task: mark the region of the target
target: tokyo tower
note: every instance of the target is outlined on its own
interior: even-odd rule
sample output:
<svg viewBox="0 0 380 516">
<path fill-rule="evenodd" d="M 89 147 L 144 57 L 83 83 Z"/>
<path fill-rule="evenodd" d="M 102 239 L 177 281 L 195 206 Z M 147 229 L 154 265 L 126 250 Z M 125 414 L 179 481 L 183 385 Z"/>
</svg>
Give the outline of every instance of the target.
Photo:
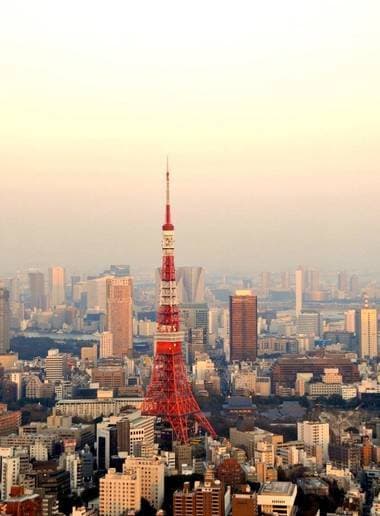
<svg viewBox="0 0 380 516">
<path fill-rule="evenodd" d="M 155 337 L 155 351 L 154 362 L 151 380 L 142 407 L 142 414 L 160 417 L 172 427 L 176 439 L 182 443 L 188 443 L 191 432 L 198 425 L 214 437 L 216 436 L 214 429 L 201 411 L 199 406 L 192 392 L 190 383 L 187 376 L 182 351 L 182 344 L 184 337 L 184 332 L 180 331 L 179 311 L 176 290 L 176 276 L 174 258 L 174 226 L 171 220 L 170 193 L 170 183 L 169 170 L 167 165 L 166 180 L 166 203 L 165 222 L 163 226 L 161 283 L 160 290 L 160 301 L 157 316 L 157 331 Z"/>
</svg>

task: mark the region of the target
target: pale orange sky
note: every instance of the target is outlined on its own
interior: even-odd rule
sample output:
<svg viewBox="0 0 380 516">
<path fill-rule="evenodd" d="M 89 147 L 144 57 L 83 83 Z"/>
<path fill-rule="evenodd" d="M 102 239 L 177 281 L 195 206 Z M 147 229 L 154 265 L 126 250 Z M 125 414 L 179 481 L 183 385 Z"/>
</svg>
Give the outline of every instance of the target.
<svg viewBox="0 0 380 516">
<path fill-rule="evenodd" d="M 163 179 L 166 152 L 170 155 L 174 183 L 173 190 L 179 263 L 206 265 L 209 269 L 245 271 L 292 268 L 301 263 L 334 268 L 377 268 L 380 180 L 378 171 L 380 123 L 380 2 L 355 0 L 211 2 L 73 2 L 8 2 L 0 7 L 0 170 L 2 178 L 0 192 L 0 272 L 11 272 L 17 268 L 58 263 L 77 270 L 97 270 L 111 262 L 129 262 L 135 267 L 153 267 L 159 261 L 160 223 L 162 217 Z"/>
</svg>

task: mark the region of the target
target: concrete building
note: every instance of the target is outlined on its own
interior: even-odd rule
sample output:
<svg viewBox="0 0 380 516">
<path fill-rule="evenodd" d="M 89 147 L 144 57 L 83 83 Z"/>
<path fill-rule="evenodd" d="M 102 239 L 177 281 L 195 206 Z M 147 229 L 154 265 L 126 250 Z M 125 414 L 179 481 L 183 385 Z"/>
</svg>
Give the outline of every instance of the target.
<svg viewBox="0 0 380 516">
<path fill-rule="evenodd" d="M 67 358 L 65 354 L 60 353 L 58 349 L 51 349 L 48 351 L 48 355 L 45 360 L 46 379 L 51 383 L 55 383 L 57 381 L 61 381 L 65 379 L 67 375 Z"/>
<path fill-rule="evenodd" d="M 303 270 L 302 268 L 298 268 L 295 273 L 295 282 L 296 284 L 295 289 L 296 301 L 296 305 L 295 309 L 297 318 L 301 313 L 303 308 Z"/>
<path fill-rule="evenodd" d="M 10 295 L 8 290 L 0 286 L 0 353 L 8 353 L 10 344 L 9 332 L 11 312 L 10 311 Z"/>
<path fill-rule="evenodd" d="M 205 270 L 201 267 L 196 267 L 187 266 L 183 267 L 178 267 L 176 272 L 177 292 L 178 300 L 179 304 L 185 304 L 204 303 L 205 299 Z"/>
<path fill-rule="evenodd" d="M 45 281 L 45 278 L 43 273 L 39 271 L 30 271 L 28 274 L 29 285 L 30 299 L 30 306 L 38 310 L 42 310 L 46 309 Z"/>
<path fill-rule="evenodd" d="M 161 508 L 164 498 L 164 481 L 165 467 L 161 460 L 157 457 L 149 458 L 136 457 L 128 456 L 125 461 L 123 468 L 126 471 L 139 472 L 141 483 L 141 496 L 144 498 L 157 510 Z"/>
<path fill-rule="evenodd" d="M 296 331 L 297 335 L 301 335 L 308 336 L 317 337 L 321 336 L 321 328 L 320 313 L 313 311 L 302 311 L 297 317 L 296 327 Z"/>
<path fill-rule="evenodd" d="M 344 330 L 351 333 L 355 333 L 356 331 L 356 310 L 352 309 L 345 311 L 344 314 L 345 319 L 344 326 Z"/>
<path fill-rule="evenodd" d="M 131 277 L 124 277 L 116 278 L 107 279 L 106 285 L 107 307 L 106 324 L 107 330 L 113 334 L 113 355 L 121 357 L 130 354 L 133 348 L 133 286 Z"/>
<path fill-rule="evenodd" d="M 321 448 L 324 460 L 327 461 L 328 457 L 328 451 L 330 438 L 329 435 L 329 424 L 325 423 L 308 421 L 297 422 L 297 440 L 305 442 L 305 446 L 307 450 L 307 447 L 314 455 L 316 447 L 320 447 Z"/>
<path fill-rule="evenodd" d="M 230 357 L 231 361 L 238 360 L 238 361 L 247 360 L 255 361 L 257 354 L 257 297 L 253 295 L 250 290 L 237 290 L 234 296 L 230 296 Z"/>
<path fill-rule="evenodd" d="M 129 510 L 138 512 L 141 508 L 141 499 L 142 495 L 141 488 L 141 473 L 139 469 L 131 470 L 125 470 L 121 473 L 116 472 L 115 468 L 110 468 L 105 477 L 100 479 L 99 512 L 102 516 L 114 516 L 122 514 L 127 514 Z"/>
<path fill-rule="evenodd" d="M 113 356 L 113 336 L 111 332 L 107 331 L 106 332 L 102 332 L 100 335 L 100 341 L 99 354 L 100 358 L 107 358 Z"/>
<path fill-rule="evenodd" d="M 65 269 L 60 266 L 54 266 L 49 269 L 49 307 L 55 307 L 64 304 L 66 300 L 65 291 Z"/>
<path fill-rule="evenodd" d="M 202 330 L 203 348 L 206 349 L 209 341 L 209 309 L 207 303 L 196 303 L 192 304 L 182 304 L 179 306 L 181 323 L 184 331 L 186 331 L 188 340 L 192 343 L 192 333 L 196 330 Z"/>
<path fill-rule="evenodd" d="M 246 486 L 242 492 L 236 493 L 232 496 L 232 512 L 231 516 L 257 516 L 258 511 L 257 502 L 257 493 L 252 493 L 249 486 Z"/>
<path fill-rule="evenodd" d="M 295 513 L 295 506 L 294 506 L 297 493 L 297 486 L 289 482 L 274 482 L 264 483 L 260 489 L 257 498 L 258 506 L 262 514 L 269 514 L 267 515 L 277 514 L 283 516 L 293 516 Z"/>
<path fill-rule="evenodd" d="M 190 488 L 190 483 L 186 482 L 182 490 L 178 490 L 174 493 L 173 500 L 173 516 L 225 516 L 225 495 L 222 483 L 218 480 L 209 480 L 202 483 L 196 480 L 193 491 Z"/>
<path fill-rule="evenodd" d="M 361 358 L 374 358 L 378 356 L 377 331 L 377 310 L 368 306 L 368 300 L 366 300 L 363 308 L 357 313 L 356 326 L 356 331 L 359 337 L 359 353 Z"/>
</svg>

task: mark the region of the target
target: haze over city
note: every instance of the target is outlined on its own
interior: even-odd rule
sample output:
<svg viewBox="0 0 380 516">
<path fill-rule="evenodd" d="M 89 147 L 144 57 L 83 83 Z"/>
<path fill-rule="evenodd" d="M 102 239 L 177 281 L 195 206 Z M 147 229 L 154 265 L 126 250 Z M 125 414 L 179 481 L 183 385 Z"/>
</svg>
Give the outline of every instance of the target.
<svg viewBox="0 0 380 516">
<path fill-rule="evenodd" d="M 178 263 L 199 263 L 210 269 L 248 272 L 265 269 L 293 268 L 300 262 L 325 268 L 376 269 L 380 243 L 376 236 L 380 179 L 377 169 L 380 98 L 380 44 L 378 36 L 379 2 L 323 1 L 313 4 L 294 1 L 272 2 L 203 3 L 195 2 L 185 11 L 175 2 L 112 3 L 110 7 L 100 2 L 31 3 L 2 5 L 0 21 L 2 115 L 0 125 L 1 151 L 0 228 L 3 250 L 0 259 L 0 270 L 5 274 L 21 267 L 46 266 L 55 262 L 77 270 L 99 270 L 103 264 L 128 261 L 134 267 L 154 267 L 159 259 L 157 220 L 161 220 L 162 178 L 168 153 L 173 174 L 173 208 L 177 225 Z"/>
</svg>

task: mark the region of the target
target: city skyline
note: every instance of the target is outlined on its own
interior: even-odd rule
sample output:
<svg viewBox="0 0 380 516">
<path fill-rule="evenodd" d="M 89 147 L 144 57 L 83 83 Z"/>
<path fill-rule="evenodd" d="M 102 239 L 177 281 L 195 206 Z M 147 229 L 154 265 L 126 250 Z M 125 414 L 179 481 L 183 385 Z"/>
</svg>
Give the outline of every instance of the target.
<svg viewBox="0 0 380 516">
<path fill-rule="evenodd" d="M 44 15 L 30 5 L 21 13 L 11 4 L 2 7 L 0 44 L 10 50 L 0 59 L 4 71 L 0 94 L 5 106 L 0 129 L 2 144 L 0 167 L 6 178 L 0 192 L 0 231 L 4 252 L 0 259 L 0 271 L 6 273 L 16 269 L 60 263 L 68 269 L 93 270 L 107 263 L 128 262 L 134 267 L 154 267 L 159 259 L 155 221 L 161 217 L 161 178 L 167 152 L 170 156 L 177 218 L 180 229 L 177 236 L 178 264 L 203 264 L 207 269 L 236 271 L 294 269 L 298 263 L 311 263 L 322 268 L 375 269 L 380 243 L 367 232 L 377 218 L 380 178 L 376 168 L 380 80 L 377 64 L 380 56 L 377 25 L 380 6 L 373 2 L 320 2 L 316 7 L 296 1 L 283 5 L 240 2 L 233 12 L 220 3 L 216 23 L 212 6 L 202 7 L 202 17 L 198 17 L 198 3 L 185 17 L 171 1 L 153 9 L 148 21 L 143 8 L 135 5 L 129 10 L 119 2 L 113 11 L 104 11 L 98 3 L 92 4 L 90 20 L 85 3 L 72 14 L 73 5 L 44 5 Z"/>
</svg>

